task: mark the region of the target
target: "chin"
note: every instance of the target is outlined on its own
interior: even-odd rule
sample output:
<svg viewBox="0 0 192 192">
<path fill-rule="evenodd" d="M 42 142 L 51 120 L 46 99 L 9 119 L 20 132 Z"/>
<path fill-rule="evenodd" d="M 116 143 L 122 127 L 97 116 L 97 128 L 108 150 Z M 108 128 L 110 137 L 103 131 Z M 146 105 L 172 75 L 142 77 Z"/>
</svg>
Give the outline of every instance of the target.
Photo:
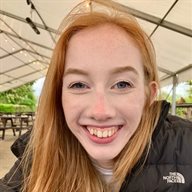
<svg viewBox="0 0 192 192">
<path fill-rule="evenodd" d="M 111 153 L 107 154 L 104 152 L 100 151 L 99 153 L 94 153 L 94 155 L 92 151 L 92 153 L 88 153 L 91 157 L 93 159 L 97 161 L 111 161 L 120 153 L 116 153 L 112 154 Z"/>
</svg>

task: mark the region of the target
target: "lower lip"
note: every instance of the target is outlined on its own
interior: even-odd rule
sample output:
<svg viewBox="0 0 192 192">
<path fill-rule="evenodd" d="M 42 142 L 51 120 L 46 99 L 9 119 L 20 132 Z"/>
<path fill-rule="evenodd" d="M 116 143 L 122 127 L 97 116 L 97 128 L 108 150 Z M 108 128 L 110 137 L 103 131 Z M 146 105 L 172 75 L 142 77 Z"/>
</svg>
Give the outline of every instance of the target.
<svg viewBox="0 0 192 192">
<path fill-rule="evenodd" d="M 91 135 L 87 129 L 85 127 L 84 129 L 85 131 L 90 140 L 94 142 L 94 143 L 101 144 L 108 144 L 114 141 L 118 134 L 121 128 L 118 129 L 117 132 L 112 135 L 112 136 L 104 138 L 100 138 L 94 135 Z"/>
</svg>

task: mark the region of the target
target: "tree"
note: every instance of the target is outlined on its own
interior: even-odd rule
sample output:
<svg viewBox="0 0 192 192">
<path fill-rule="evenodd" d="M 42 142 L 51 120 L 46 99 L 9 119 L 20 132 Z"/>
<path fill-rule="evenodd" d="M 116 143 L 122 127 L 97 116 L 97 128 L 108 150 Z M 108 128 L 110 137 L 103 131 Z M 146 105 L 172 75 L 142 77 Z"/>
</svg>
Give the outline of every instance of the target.
<svg viewBox="0 0 192 192">
<path fill-rule="evenodd" d="M 186 83 L 188 86 L 188 91 L 187 89 L 188 96 L 185 97 L 187 103 L 192 103 L 192 80 L 187 81 Z"/>
<path fill-rule="evenodd" d="M 32 111 L 35 108 L 36 104 L 36 98 L 34 94 L 32 86 L 34 82 L 30 82 L 32 83 L 28 83 L 17 88 L 12 89 L 4 92 L 0 93 L 0 103 L 7 104 L 12 104 L 23 105 L 28 106 Z"/>
</svg>

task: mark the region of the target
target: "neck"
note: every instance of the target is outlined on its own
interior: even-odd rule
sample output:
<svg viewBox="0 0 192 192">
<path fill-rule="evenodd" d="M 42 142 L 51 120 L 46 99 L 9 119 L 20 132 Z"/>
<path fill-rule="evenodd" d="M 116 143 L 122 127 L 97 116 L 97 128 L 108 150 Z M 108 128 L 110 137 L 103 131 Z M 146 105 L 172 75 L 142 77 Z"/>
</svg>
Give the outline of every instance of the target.
<svg viewBox="0 0 192 192">
<path fill-rule="evenodd" d="M 112 171 L 114 163 L 113 160 L 107 161 L 103 160 L 99 160 L 99 161 L 92 158 L 91 159 L 95 165 L 97 165 L 102 168 L 105 169 L 111 169 Z"/>
</svg>

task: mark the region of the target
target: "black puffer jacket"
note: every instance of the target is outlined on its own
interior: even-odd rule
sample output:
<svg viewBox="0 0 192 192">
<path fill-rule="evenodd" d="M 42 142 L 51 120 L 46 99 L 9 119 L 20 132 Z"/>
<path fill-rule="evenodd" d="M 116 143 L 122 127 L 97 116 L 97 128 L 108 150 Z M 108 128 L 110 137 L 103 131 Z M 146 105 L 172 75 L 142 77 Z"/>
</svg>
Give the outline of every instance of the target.
<svg viewBox="0 0 192 192">
<path fill-rule="evenodd" d="M 30 131 L 28 131 L 17 139 L 13 144 L 11 147 L 11 149 L 13 153 L 18 159 L 13 166 L 10 171 L 6 174 L 4 178 L 0 179 L 0 192 L 20 192 L 21 187 L 23 179 L 23 177 L 21 165 L 21 158 L 24 152 L 26 146 L 29 140 L 30 135 Z"/>
<path fill-rule="evenodd" d="M 175 116 L 168 115 L 169 105 L 168 103 L 164 102 L 162 106 L 162 110 L 160 119 L 156 128 L 154 132 L 152 140 L 152 145 L 148 157 L 143 167 L 139 166 L 143 163 L 143 157 L 138 163 L 133 170 L 131 174 L 128 175 L 121 189 L 121 192 L 192 192 L 192 122 L 185 120 Z M 13 153 L 18 157 L 18 160 L 10 171 L 0 182 L 0 192 L 19 192 L 21 187 L 22 175 L 21 167 L 18 166 L 20 162 L 20 158 L 22 155 L 30 134 L 28 131 L 27 133 L 20 138 L 13 144 L 12 149 Z"/>
<path fill-rule="evenodd" d="M 121 192 L 192 192 L 192 122 L 175 116 L 168 115 L 169 105 L 168 103 L 164 102 L 162 106 L 162 110 L 160 119 L 156 128 L 153 134 L 152 141 L 152 145 L 148 157 L 142 170 L 142 172 L 140 168 L 141 163 L 142 165 L 143 160 L 140 161 L 129 176 L 127 176 L 126 181 L 122 187 Z"/>
</svg>

